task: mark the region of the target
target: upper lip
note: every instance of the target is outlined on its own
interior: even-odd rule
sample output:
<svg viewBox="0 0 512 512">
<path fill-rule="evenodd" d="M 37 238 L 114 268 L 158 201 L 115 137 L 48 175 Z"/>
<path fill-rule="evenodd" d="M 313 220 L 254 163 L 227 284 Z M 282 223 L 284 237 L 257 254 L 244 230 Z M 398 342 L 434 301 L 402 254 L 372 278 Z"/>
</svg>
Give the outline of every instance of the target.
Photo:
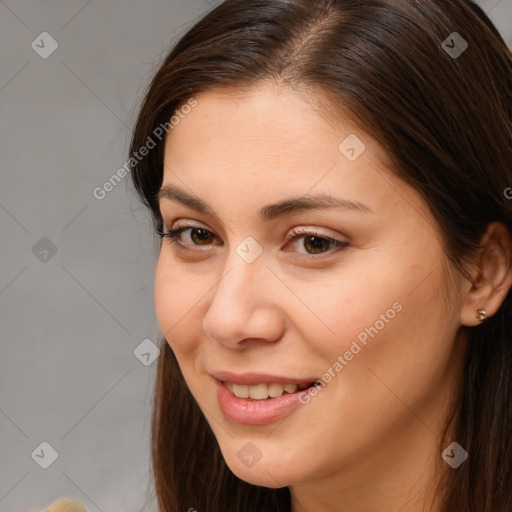
<svg viewBox="0 0 512 512">
<path fill-rule="evenodd" d="M 237 374 L 226 371 L 218 371 L 210 373 L 211 376 L 220 381 L 226 381 L 234 384 L 245 385 L 270 384 L 274 383 L 287 384 L 307 384 L 316 382 L 318 378 L 304 378 L 286 377 L 261 373 L 250 372 L 242 374 Z"/>
</svg>

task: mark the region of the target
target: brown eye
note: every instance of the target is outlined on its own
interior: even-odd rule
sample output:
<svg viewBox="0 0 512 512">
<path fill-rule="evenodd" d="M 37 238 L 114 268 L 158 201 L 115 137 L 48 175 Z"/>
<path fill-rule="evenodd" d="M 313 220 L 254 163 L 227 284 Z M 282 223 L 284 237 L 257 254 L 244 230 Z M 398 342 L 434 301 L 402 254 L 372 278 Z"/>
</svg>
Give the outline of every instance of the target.
<svg viewBox="0 0 512 512">
<path fill-rule="evenodd" d="M 214 235 L 210 231 L 200 228 L 190 228 L 190 237 L 194 244 L 199 245 L 205 245 L 211 243 Z"/>
<path fill-rule="evenodd" d="M 321 233 L 303 228 L 296 228 L 291 231 L 288 237 L 289 246 L 295 246 L 293 251 L 301 258 L 307 258 L 314 259 L 315 257 L 324 253 L 333 253 L 337 251 L 342 250 L 348 247 L 350 243 L 335 239 Z"/>
<path fill-rule="evenodd" d="M 308 236 L 304 238 L 304 247 L 309 253 L 314 254 L 325 252 L 328 250 L 331 244 L 330 240 L 326 238 L 322 238 L 317 236 Z"/>
<path fill-rule="evenodd" d="M 176 229 L 171 229 L 165 232 L 157 231 L 161 238 L 168 238 L 173 243 L 180 247 L 195 246 L 205 246 L 211 244 L 216 235 L 207 229 L 195 227 L 179 227 Z"/>
</svg>

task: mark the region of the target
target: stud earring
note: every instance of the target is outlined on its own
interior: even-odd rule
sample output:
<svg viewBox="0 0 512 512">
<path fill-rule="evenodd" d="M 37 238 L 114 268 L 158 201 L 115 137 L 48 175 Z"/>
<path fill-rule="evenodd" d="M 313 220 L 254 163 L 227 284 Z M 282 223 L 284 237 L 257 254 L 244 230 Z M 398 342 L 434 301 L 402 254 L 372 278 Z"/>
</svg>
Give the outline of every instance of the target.
<svg viewBox="0 0 512 512">
<path fill-rule="evenodd" d="M 486 309 L 482 308 L 476 310 L 477 314 L 477 319 L 481 321 L 485 320 L 487 316 L 487 314 Z"/>
</svg>

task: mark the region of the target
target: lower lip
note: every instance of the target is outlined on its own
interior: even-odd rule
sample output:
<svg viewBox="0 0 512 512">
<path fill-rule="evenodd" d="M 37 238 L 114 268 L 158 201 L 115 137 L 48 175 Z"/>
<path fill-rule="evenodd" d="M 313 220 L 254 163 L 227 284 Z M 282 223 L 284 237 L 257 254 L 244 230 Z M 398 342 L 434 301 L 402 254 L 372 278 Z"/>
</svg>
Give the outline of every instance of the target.
<svg viewBox="0 0 512 512">
<path fill-rule="evenodd" d="M 217 390 L 218 401 L 221 409 L 227 418 L 234 422 L 242 424 L 260 425 L 272 423 L 285 417 L 293 410 L 301 404 L 299 397 L 301 393 L 307 393 L 307 389 L 284 395 L 278 397 L 255 401 L 236 397 L 221 381 L 214 379 Z"/>
</svg>

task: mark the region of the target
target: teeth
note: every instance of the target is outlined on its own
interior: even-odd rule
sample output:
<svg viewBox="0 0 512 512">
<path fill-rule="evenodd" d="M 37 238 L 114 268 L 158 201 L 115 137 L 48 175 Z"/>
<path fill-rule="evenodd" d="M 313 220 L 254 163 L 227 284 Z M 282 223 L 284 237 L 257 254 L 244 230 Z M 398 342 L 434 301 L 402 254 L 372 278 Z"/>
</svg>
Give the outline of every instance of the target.
<svg viewBox="0 0 512 512">
<path fill-rule="evenodd" d="M 286 385 L 275 383 L 270 384 L 244 385 L 236 384 L 229 382 L 225 382 L 226 388 L 237 397 L 255 400 L 264 400 L 270 397 L 273 398 L 281 396 L 285 393 L 294 393 L 298 390 L 307 389 L 310 385 L 308 384 L 303 384 L 299 385 L 293 384 L 286 384 Z"/>
<path fill-rule="evenodd" d="M 252 386 L 248 386 L 250 398 L 259 400 L 268 398 L 268 386 L 265 384 L 259 384 Z"/>
<path fill-rule="evenodd" d="M 284 386 L 281 384 L 275 383 L 268 385 L 268 395 L 271 397 L 278 397 L 282 395 L 284 391 Z"/>
<path fill-rule="evenodd" d="M 246 385 L 231 384 L 232 389 L 231 390 L 237 397 L 242 398 L 249 398 L 250 394 L 249 387 L 250 386 Z"/>
<path fill-rule="evenodd" d="M 288 393 L 295 393 L 297 390 L 298 386 L 293 384 L 289 384 L 284 386 L 284 391 L 286 391 Z"/>
</svg>

